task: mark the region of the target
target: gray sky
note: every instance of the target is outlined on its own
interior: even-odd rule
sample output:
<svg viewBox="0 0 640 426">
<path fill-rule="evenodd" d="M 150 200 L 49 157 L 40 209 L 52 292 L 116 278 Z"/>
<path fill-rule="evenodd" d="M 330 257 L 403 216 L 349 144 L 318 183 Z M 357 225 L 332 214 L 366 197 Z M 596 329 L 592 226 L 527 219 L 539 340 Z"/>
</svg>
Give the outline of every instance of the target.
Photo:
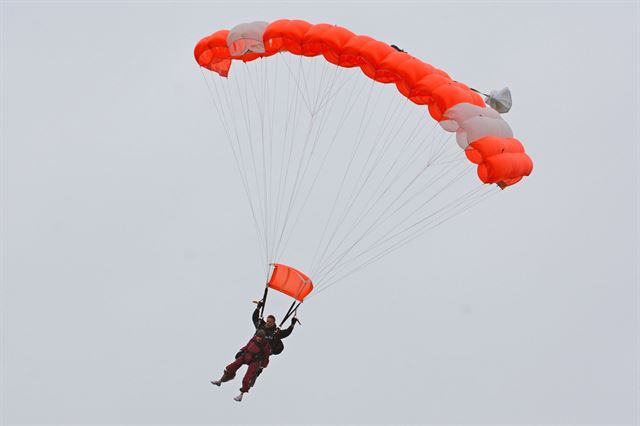
<svg viewBox="0 0 640 426">
<path fill-rule="evenodd" d="M 4 424 L 259 424 L 628 425 L 640 422 L 638 314 L 639 251 L 639 7 L 637 2 L 493 3 L 187 3 L 2 2 L 1 7 L 2 285 L 1 396 L 0 421 Z M 412 54 L 449 72 L 453 78 L 485 90 L 510 86 L 515 106 L 505 117 L 535 162 L 534 173 L 521 183 L 430 232 L 341 283 L 303 307 L 300 326 L 241 404 L 233 402 L 241 377 L 219 389 L 209 384 L 251 335 L 251 300 L 261 296 L 263 277 L 250 216 L 236 170 L 192 52 L 196 41 L 213 31 L 256 19 L 270 21 L 284 17 L 332 23 L 403 47 Z"/>
</svg>

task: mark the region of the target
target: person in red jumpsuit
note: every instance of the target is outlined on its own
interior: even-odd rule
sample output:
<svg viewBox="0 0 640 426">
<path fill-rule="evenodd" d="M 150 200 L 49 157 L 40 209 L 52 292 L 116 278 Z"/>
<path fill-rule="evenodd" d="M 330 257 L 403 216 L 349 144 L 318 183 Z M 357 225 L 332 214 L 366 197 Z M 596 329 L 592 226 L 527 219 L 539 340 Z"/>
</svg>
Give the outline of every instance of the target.
<svg viewBox="0 0 640 426">
<path fill-rule="evenodd" d="M 236 354 L 236 360 L 226 367 L 220 379 L 216 381 L 211 381 L 211 383 L 217 386 L 234 378 L 238 369 L 245 364 L 249 366 L 242 381 L 242 386 L 240 389 L 240 394 L 233 399 L 238 402 L 242 401 L 243 395 L 248 392 L 258 374 L 258 372 L 267 367 L 269 362 L 269 357 L 271 353 L 270 345 L 265 338 L 265 330 L 259 329 L 246 345 Z"/>
</svg>

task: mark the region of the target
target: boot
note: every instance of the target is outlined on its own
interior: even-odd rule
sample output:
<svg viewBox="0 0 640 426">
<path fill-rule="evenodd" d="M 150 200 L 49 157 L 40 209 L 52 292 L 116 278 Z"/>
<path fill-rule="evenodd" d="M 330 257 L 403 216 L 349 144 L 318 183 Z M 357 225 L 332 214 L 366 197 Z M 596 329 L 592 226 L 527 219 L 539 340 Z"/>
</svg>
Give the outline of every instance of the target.
<svg viewBox="0 0 640 426">
<path fill-rule="evenodd" d="M 244 392 L 241 392 L 238 396 L 234 397 L 234 400 L 238 402 L 241 402 L 244 394 Z"/>
<path fill-rule="evenodd" d="M 211 381 L 210 383 L 216 386 L 221 386 L 222 381 L 221 380 L 217 380 L 215 381 Z"/>
</svg>

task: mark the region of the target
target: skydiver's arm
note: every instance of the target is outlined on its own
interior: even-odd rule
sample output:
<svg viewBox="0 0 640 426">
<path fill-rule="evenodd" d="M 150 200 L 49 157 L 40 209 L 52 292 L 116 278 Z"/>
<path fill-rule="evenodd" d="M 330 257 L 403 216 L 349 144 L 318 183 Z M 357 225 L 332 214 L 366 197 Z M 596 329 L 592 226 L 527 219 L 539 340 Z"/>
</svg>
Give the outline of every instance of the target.
<svg viewBox="0 0 640 426">
<path fill-rule="evenodd" d="M 286 329 L 282 330 L 279 331 L 278 336 L 281 339 L 283 339 L 289 336 L 293 330 L 295 325 L 295 322 L 291 322 L 293 323 Z"/>
<path fill-rule="evenodd" d="M 257 306 L 252 315 L 252 321 L 256 329 L 260 326 L 260 325 L 261 319 L 260 321 L 259 314 L 260 308 L 258 307 Z"/>
</svg>

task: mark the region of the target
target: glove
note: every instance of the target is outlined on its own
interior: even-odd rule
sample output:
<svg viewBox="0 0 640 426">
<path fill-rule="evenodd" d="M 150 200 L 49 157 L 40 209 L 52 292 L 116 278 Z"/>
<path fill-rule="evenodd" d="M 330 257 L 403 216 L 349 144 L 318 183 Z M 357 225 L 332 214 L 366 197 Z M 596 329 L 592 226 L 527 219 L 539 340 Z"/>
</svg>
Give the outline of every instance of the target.
<svg viewBox="0 0 640 426">
<path fill-rule="evenodd" d="M 300 324 L 302 323 L 295 317 L 293 317 L 292 320 L 291 324 L 292 326 L 296 324 L 296 322 Z"/>
<path fill-rule="evenodd" d="M 257 309 L 259 309 L 263 306 L 263 302 L 264 301 L 260 300 L 255 301 L 255 300 L 252 302 L 257 304 Z"/>
</svg>

